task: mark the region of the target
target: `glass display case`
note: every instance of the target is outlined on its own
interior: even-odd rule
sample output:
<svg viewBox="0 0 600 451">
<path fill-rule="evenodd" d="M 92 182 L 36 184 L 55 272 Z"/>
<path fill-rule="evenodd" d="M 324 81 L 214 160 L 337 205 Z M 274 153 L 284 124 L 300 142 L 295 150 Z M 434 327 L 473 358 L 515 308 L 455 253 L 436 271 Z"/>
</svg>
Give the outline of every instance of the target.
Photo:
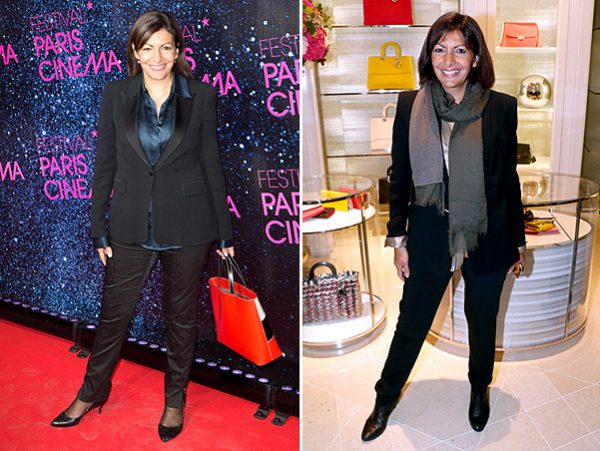
<svg viewBox="0 0 600 451">
<path fill-rule="evenodd" d="M 546 231 L 527 235 L 526 267 L 519 278 L 508 274 L 505 282 L 498 315 L 496 344 L 499 349 L 514 349 L 546 346 L 573 338 L 585 328 L 589 304 L 588 295 L 595 223 L 598 213 L 599 186 L 594 182 L 577 177 L 545 172 L 523 172 L 520 176 L 523 205 L 537 218 L 553 221 L 554 227 Z M 443 299 L 430 332 L 433 336 L 457 344 L 468 344 L 467 322 L 463 312 L 464 284 L 458 271 L 453 277 L 451 294 Z"/>
<path fill-rule="evenodd" d="M 339 355 L 367 344 L 382 331 L 386 316 L 386 309 L 382 299 L 373 292 L 371 257 L 369 249 L 369 234 L 367 224 L 376 216 L 376 209 L 372 202 L 374 185 L 372 180 L 359 176 L 337 174 L 335 175 L 308 177 L 303 178 L 303 211 L 317 206 L 330 207 L 335 204 L 336 208 L 328 217 L 313 217 L 302 222 L 302 232 L 305 249 L 311 248 L 305 242 L 316 235 L 338 232 L 355 228 L 357 233 L 356 238 L 352 239 L 354 246 L 343 246 L 344 249 L 354 248 L 358 252 L 359 260 L 343 254 L 343 268 L 337 267 L 338 273 L 348 269 L 359 271 L 361 292 L 360 297 L 362 303 L 361 314 L 357 316 L 316 322 L 303 323 L 303 354 L 313 356 Z M 337 251 L 334 247 L 327 252 L 329 262 L 337 264 L 335 257 Z M 323 260 L 321 255 L 315 261 Z M 314 262 L 307 262 L 311 267 Z"/>
</svg>

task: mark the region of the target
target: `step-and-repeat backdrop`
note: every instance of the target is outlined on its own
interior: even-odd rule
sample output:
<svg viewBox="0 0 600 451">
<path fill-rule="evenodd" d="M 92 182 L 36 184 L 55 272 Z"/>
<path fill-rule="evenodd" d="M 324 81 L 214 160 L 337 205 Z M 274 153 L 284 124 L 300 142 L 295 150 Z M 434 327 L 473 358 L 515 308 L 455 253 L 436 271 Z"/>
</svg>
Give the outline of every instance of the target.
<svg viewBox="0 0 600 451">
<path fill-rule="evenodd" d="M 90 201 L 101 90 L 107 82 L 128 77 L 125 53 L 128 32 L 138 15 L 152 8 L 171 12 L 181 25 L 185 41 L 185 57 L 190 63 L 195 78 L 213 85 L 218 92 L 218 132 L 233 224 L 236 254 L 250 288 L 256 290 L 285 356 L 261 369 L 216 342 L 208 284 L 200 299 L 197 355 L 298 387 L 299 339 L 298 302 L 299 221 L 299 60 L 298 5 L 296 0 L 178 1 L 107 0 L 41 1 L 3 0 L 0 6 L 0 290 L 0 294 L 25 301 L 37 307 L 97 324 L 104 270 L 88 236 Z M 163 346 L 165 335 L 161 301 L 162 287 L 161 268 L 157 264 L 143 290 L 130 331 L 130 336 Z M 205 276 L 216 275 L 216 252 Z"/>
</svg>

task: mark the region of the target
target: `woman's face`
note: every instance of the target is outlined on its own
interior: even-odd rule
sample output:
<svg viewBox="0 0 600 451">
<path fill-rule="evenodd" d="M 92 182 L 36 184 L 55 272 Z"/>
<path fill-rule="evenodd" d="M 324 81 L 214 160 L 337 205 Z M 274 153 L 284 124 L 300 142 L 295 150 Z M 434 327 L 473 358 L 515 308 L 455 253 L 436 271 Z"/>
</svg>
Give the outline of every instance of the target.
<svg viewBox="0 0 600 451">
<path fill-rule="evenodd" d="M 445 34 L 434 47 L 431 56 L 431 60 L 434 72 L 437 78 L 445 90 L 452 95 L 457 103 L 460 103 L 463 99 L 469 73 L 471 68 L 477 66 L 477 61 L 473 52 L 466 47 L 462 35 L 459 31 L 455 30 Z"/>
<path fill-rule="evenodd" d="M 175 45 L 174 36 L 169 32 L 163 28 L 151 35 L 147 42 L 139 49 L 133 49 L 135 57 L 139 60 L 139 63 L 145 76 L 156 81 L 161 81 L 167 79 L 170 75 L 174 64 L 178 56 L 178 51 Z"/>
</svg>

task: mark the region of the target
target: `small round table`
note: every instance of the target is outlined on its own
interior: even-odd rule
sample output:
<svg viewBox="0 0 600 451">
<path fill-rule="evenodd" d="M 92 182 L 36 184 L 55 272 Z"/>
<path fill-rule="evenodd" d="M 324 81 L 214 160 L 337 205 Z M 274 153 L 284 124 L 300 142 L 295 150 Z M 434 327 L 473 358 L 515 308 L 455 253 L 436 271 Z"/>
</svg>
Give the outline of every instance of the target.
<svg viewBox="0 0 600 451">
<path fill-rule="evenodd" d="M 323 356 L 340 355 L 365 345 L 382 331 L 386 316 L 386 309 L 383 302 L 372 290 L 371 272 L 367 230 L 367 222 L 376 216 L 376 209 L 371 201 L 374 183 L 371 179 L 360 176 L 335 174 L 303 178 L 303 211 L 320 205 L 324 207 L 335 207 L 333 214 L 326 218 L 311 218 L 303 221 L 301 229 L 303 236 L 333 232 L 356 227 L 358 235 L 357 245 L 360 253 L 362 286 L 361 294 L 362 306 L 362 314 L 357 317 L 307 323 L 303 324 L 303 354 L 310 356 Z"/>
</svg>

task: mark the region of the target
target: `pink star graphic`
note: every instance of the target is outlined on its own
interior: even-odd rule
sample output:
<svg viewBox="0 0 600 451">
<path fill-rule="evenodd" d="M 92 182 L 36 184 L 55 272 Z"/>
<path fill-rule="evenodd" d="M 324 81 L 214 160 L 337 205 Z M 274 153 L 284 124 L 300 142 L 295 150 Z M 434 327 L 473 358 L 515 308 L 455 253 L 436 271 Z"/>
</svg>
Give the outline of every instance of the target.
<svg viewBox="0 0 600 451">
<path fill-rule="evenodd" d="M 97 136 L 97 131 L 95 130 L 94 129 L 91 133 L 94 138 L 98 137 Z"/>
<path fill-rule="evenodd" d="M 209 25 L 209 19 L 207 18 L 203 18 L 202 21 L 201 21 L 204 27 L 208 27 Z"/>
<path fill-rule="evenodd" d="M 88 9 L 92 9 L 93 5 L 91 1 L 88 1 L 88 3 L 86 5 Z"/>
</svg>

